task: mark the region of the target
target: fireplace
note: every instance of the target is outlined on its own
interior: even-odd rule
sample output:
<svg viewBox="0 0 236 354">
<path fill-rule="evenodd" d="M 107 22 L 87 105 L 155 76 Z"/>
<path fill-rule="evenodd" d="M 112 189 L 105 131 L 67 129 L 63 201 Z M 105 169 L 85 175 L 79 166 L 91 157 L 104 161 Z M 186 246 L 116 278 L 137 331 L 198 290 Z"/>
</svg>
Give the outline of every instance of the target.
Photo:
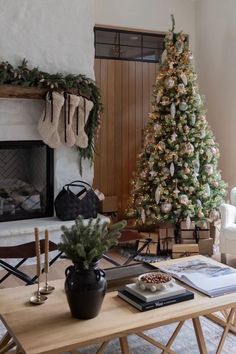
<svg viewBox="0 0 236 354">
<path fill-rule="evenodd" d="M 34 140 L 30 141 L 0 141 L 0 221 L 20 220 L 34 218 L 53 216 L 54 184 L 54 154 L 53 149 L 51 149 L 41 141 Z"/>
</svg>

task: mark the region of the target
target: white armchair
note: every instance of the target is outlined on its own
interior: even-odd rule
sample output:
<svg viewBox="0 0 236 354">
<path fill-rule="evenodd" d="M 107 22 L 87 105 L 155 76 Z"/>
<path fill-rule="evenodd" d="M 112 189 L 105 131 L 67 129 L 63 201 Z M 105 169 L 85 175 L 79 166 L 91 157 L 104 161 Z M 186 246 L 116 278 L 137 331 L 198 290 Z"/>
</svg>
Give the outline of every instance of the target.
<svg viewBox="0 0 236 354">
<path fill-rule="evenodd" d="M 221 222 L 220 241 L 220 245 L 221 259 L 222 263 L 226 263 L 226 255 L 228 254 L 235 255 L 236 257 L 236 187 L 234 187 L 231 191 L 230 196 L 231 204 L 222 204 L 220 208 L 221 216 Z"/>
</svg>

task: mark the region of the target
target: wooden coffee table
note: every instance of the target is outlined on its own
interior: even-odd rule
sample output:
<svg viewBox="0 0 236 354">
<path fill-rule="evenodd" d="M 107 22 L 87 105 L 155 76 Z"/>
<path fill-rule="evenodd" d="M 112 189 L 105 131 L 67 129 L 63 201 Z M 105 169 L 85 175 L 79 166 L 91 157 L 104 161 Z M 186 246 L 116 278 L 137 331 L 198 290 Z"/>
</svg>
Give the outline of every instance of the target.
<svg viewBox="0 0 236 354">
<path fill-rule="evenodd" d="M 96 318 L 89 320 L 78 320 L 71 317 L 63 289 L 64 281 L 60 280 L 51 283 L 56 287 L 55 292 L 48 296 L 47 302 L 40 306 L 33 306 L 29 304 L 28 300 L 35 289 L 35 285 L 10 289 L 0 290 L 0 308 L 1 318 L 7 329 L 7 333 L 0 344 L 0 354 L 4 353 L 15 345 L 17 346 L 17 353 L 38 354 L 61 353 L 65 351 L 76 353 L 74 349 L 97 343 L 102 343 L 97 352 L 99 354 L 103 353 L 107 345 L 112 339 L 119 338 L 122 352 L 125 354 L 129 353 L 127 335 L 136 334 L 162 350 L 165 354 L 174 352 L 171 347 L 185 321 L 191 318 L 194 328 L 199 348 L 201 354 L 207 354 L 204 336 L 198 316 L 211 314 L 217 311 L 229 310 L 229 314 L 224 326 L 224 331 L 216 352 L 217 354 L 221 352 L 227 334 L 230 329 L 236 306 L 236 297 L 234 293 L 215 298 L 211 298 L 194 291 L 196 297 L 192 300 L 145 312 L 140 312 L 117 296 L 116 292 L 107 293 L 100 313 Z M 177 322 L 176 329 L 167 344 L 162 344 L 142 333 L 146 330 L 169 324 Z M 164 262 L 175 263 L 182 260 L 177 259 Z M 195 256 L 188 259 L 195 259 L 203 256 Z"/>
</svg>

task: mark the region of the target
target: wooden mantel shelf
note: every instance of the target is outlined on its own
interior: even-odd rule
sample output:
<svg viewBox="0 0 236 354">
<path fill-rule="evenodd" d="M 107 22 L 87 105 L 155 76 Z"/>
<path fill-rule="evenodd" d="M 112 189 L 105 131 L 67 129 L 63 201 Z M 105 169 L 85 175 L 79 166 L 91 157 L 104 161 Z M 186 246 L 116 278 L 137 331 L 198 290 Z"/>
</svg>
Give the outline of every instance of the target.
<svg viewBox="0 0 236 354">
<path fill-rule="evenodd" d="M 29 87 L 25 87 L 18 85 L 0 85 L 0 98 L 9 98 L 30 99 L 44 99 L 46 94 L 51 89 L 45 88 Z M 78 94 L 78 90 L 76 89 L 69 89 L 71 90 L 66 90 L 66 92 L 77 94 Z"/>
</svg>

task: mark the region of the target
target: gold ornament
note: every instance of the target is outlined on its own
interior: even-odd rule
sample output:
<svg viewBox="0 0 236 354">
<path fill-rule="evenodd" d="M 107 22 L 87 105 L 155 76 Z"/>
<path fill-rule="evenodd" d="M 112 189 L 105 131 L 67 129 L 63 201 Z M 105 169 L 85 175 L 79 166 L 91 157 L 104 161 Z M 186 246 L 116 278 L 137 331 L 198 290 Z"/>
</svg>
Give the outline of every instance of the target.
<svg viewBox="0 0 236 354">
<path fill-rule="evenodd" d="M 200 210 L 198 213 L 198 217 L 201 218 L 205 217 L 204 216 L 203 212 Z"/>
<path fill-rule="evenodd" d="M 165 143 L 162 141 L 161 141 L 157 144 L 157 148 L 161 151 L 164 151 L 166 147 Z"/>
<path fill-rule="evenodd" d="M 184 85 L 187 86 L 188 81 L 187 78 L 186 74 L 183 72 L 180 74 L 180 77 Z"/>
<path fill-rule="evenodd" d="M 187 166 L 184 170 L 184 172 L 187 176 L 191 171 L 189 167 L 188 167 Z"/>
</svg>

